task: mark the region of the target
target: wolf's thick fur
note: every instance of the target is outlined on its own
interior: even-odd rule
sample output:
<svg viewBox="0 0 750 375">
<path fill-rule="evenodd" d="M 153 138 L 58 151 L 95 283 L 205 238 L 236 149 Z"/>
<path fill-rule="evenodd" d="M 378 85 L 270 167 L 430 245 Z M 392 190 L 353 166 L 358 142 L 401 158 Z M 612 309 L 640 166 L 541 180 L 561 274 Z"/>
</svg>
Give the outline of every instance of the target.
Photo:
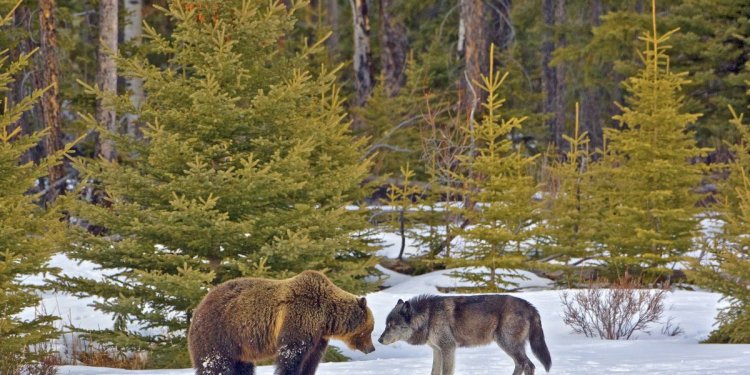
<svg viewBox="0 0 750 375">
<path fill-rule="evenodd" d="M 433 350 L 433 365 L 431 375 L 452 375 L 454 370 L 455 351 L 456 347 L 469 347 L 489 344 L 494 341 L 515 361 L 514 375 L 533 375 L 535 367 L 525 354 L 525 342 L 529 341 L 534 354 L 542 363 L 548 372 L 551 365 L 551 359 L 544 337 L 539 314 L 535 307 L 523 299 L 505 295 L 445 296 L 421 295 L 405 302 L 400 299 L 387 317 L 386 328 L 379 341 L 384 344 L 390 344 L 397 341 L 405 341 L 414 345 L 428 344 Z"/>
<path fill-rule="evenodd" d="M 272 280 L 256 278 L 241 278 L 228 281 L 212 289 L 197 307 L 194 313 L 188 334 L 188 344 L 192 361 L 198 375 L 253 375 L 254 362 L 276 357 L 276 375 L 313 375 L 330 338 L 340 339 L 352 348 L 368 353 L 374 350 L 371 337 L 374 323 L 372 313 L 366 304 L 365 298 L 360 298 L 337 287 L 324 274 L 314 271 L 305 271 L 287 280 Z"/>
</svg>

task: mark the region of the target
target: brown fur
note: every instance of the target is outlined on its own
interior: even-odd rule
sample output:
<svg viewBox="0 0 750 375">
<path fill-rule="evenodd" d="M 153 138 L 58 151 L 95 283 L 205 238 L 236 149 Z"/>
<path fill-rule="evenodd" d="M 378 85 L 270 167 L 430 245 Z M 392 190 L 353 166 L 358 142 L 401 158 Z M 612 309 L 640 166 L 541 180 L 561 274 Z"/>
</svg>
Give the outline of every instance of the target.
<svg viewBox="0 0 750 375">
<path fill-rule="evenodd" d="M 276 357 L 277 374 L 292 375 L 313 374 L 330 338 L 340 339 L 350 347 L 367 353 L 375 349 L 370 338 L 373 327 L 373 318 L 364 298 L 359 298 L 337 287 L 324 274 L 314 271 L 305 271 L 287 280 L 273 280 L 254 278 L 241 278 L 228 281 L 212 289 L 195 310 L 188 334 L 188 344 L 193 364 L 199 375 L 217 375 L 252 374 L 255 362 Z"/>
</svg>

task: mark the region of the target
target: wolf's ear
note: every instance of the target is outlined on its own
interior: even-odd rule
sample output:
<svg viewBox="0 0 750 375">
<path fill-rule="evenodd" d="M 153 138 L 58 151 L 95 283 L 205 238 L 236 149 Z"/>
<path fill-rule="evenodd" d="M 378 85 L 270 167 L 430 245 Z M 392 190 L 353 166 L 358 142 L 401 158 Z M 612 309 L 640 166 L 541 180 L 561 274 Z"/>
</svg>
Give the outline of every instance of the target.
<svg viewBox="0 0 750 375">
<path fill-rule="evenodd" d="M 400 299 L 397 301 L 397 305 L 400 305 L 404 303 L 405 302 L 401 299 Z"/>
<path fill-rule="evenodd" d="M 406 318 L 410 318 L 412 311 L 409 301 L 405 301 L 402 307 L 402 312 L 403 314 Z"/>
<path fill-rule="evenodd" d="M 367 307 L 367 302 L 365 297 L 362 297 L 358 299 L 358 305 L 363 309 Z"/>
</svg>

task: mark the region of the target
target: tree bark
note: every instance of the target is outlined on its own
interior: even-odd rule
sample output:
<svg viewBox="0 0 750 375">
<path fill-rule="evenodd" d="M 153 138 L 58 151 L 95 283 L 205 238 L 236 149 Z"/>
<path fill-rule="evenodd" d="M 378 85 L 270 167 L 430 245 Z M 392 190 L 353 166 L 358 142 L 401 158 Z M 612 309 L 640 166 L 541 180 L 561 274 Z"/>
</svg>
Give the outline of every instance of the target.
<svg viewBox="0 0 750 375">
<path fill-rule="evenodd" d="M 606 91 L 599 87 L 594 86 L 592 87 L 587 87 L 583 90 L 581 104 L 581 123 L 582 129 L 588 133 L 590 149 L 595 150 L 602 147 L 603 143 L 603 134 L 602 125 L 604 122 L 604 116 L 607 112 L 603 110 L 612 105 L 605 102 L 607 95 Z M 601 25 L 601 17 L 603 14 L 603 9 L 601 0 L 592 0 L 590 10 L 591 23 L 593 27 L 597 27 Z M 605 66 L 601 69 L 607 69 Z"/>
<path fill-rule="evenodd" d="M 335 53 L 338 49 L 340 37 L 340 12 L 339 5 L 337 0 L 325 0 L 326 11 L 325 13 L 326 21 L 331 29 L 332 33 L 326 42 L 328 49 L 333 56 Z"/>
<path fill-rule="evenodd" d="M 478 110 L 486 95 L 478 86 L 476 82 L 481 82 L 481 77 L 488 74 L 489 64 L 488 53 L 489 49 L 488 24 L 487 16 L 489 13 L 484 4 L 483 0 L 460 0 L 460 26 L 463 32 L 463 46 L 459 46 L 459 53 L 464 61 L 464 73 L 460 80 L 461 96 L 460 109 L 467 115 L 474 115 Z"/>
<path fill-rule="evenodd" d="M 56 31 L 56 23 L 55 16 L 56 0 L 39 0 L 40 12 L 40 53 L 42 61 L 41 81 L 40 88 L 50 87 L 43 95 L 40 102 L 43 122 L 49 131 L 46 141 L 46 155 L 50 156 L 56 154 L 64 148 L 60 114 L 59 87 L 59 72 L 57 51 L 58 47 Z M 49 188 L 44 198 L 45 203 L 53 203 L 64 188 L 64 184 L 57 184 L 64 177 L 64 166 L 61 159 L 60 162 L 49 167 L 48 172 L 48 183 L 50 187 L 59 186 L 55 188 Z"/>
<path fill-rule="evenodd" d="M 117 88 L 117 78 L 116 65 L 113 54 L 117 52 L 118 44 L 117 34 L 118 30 L 118 21 L 117 14 L 118 4 L 117 0 L 100 0 L 99 5 L 99 21 L 100 43 L 98 50 L 98 60 L 97 85 L 104 95 L 115 95 Z M 98 98 L 96 104 L 96 118 L 99 124 L 103 125 L 111 132 L 115 133 L 118 131 L 117 126 L 117 121 L 114 110 L 111 105 L 101 98 Z M 101 141 L 99 154 L 108 160 L 114 160 L 115 156 L 114 143 L 110 140 Z"/>
<path fill-rule="evenodd" d="M 554 107 L 555 109 L 555 143 L 561 151 L 565 151 L 566 146 L 562 137 L 566 129 L 566 107 L 565 109 L 566 93 L 565 66 L 564 62 L 559 62 L 555 67 L 556 82 L 555 99 Z M 565 23 L 565 0 L 558 0 L 556 5 L 555 14 L 555 25 L 561 25 Z M 567 42 L 564 33 L 558 33 L 556 48 L 560 48 L 565 47 Z"/>
<path fill-rule="evenodd" d="M 557 70 L 549 65 L 552 59 L 552 54 L 555 48 L 554 39 L 555 13 L 555 0 L 542 0 L 542 10 L 544 29 L 543 41 L 541 49 L 542 55 L 542 82 L 544 98 L 543 105 L 543 112 L 547 115 L 552 115 L 547 121 L 550 137 L 550 143 L 554 146 L 559 146 L 562 140 L 562 133 L 557 122 L 556 114 L 557 90 Z"/>
<path fill-rule="evenodd" d="M 381 60 L 385 89 L 389 96 L 395 96 L 403 86 L 405 82 L 405 74 L 406 55 L 408 48 L 408 43 L 406 35 L 406 29 L 402 22 L 394 18 L 392 0 L 379 0 L 380 14 Z"/>
<path fill-rule="evenodd" d="M 14 81 L 9 90 L 7 96 L 8 103 L 12 106 L 17 104 L 22 100 L 31 94 L 35 86 L 44 87 L 40 79 L 36 66 L 30 66 L 25 70 L 20 72 L 14 77 Z M 29 111 L 23 113 L 18 121 L 12 125 L 10 130 L 13 131 L 17 128 L 21 128 L 20 135 L 29 135 L 40 128 L 39 121 L 41 115 L 38 103 Z M 32 10 L 26 6 L 22 5 L 15 10 L 13 17 L 13 27 L 17 30 L 32 30 Z M 18 42 L 17 46 L 9 51 L 11 61 L 18 61 L 21 56 L 30 53 L 35 47 L 32 41 L 31 35 L 24 35 Z M 45 149 L 44 141 L 27 151 L 21 158 L 21 163 L 25 164 L 30 162 L 39 163 L 44 155 Z M 34 65 L 40 66 L 43 64 L 39 63 Z M 35 58 L 39 58 L 38 54 Z"/>
<path fill-rule="evenodd" d="M 355 79 L 356 96 L 355 105 L 360 107 L 364 105 L 371 94 L 373 86 L 372 63 L 370 44 L 370 25 L 366 0 L 350 0 L 353 16 L 353 28 L 354 50 L 353 63 Z M 361 124 L 355 124 L 355 130 L 360 130 Z"/>
<path fill-rule="evenodd" d="M 496 46 L 496 50 L 507 50 L 515 39 L 515 31 L 513 26 L 510 12 L 512 4 L 512 0 L 496 0 L 487 3 L 491 9 L 492 13 L 492 25 L 490 30 L 492 41 Z"/>
<path fill-rule="evenodd" d="M 126 14 L 125 18 L 126 22 L 123 29 L 123 42 L 130 43 L 134 46 L 141 45 L 142 31 L 143 0 L 124 0 L 124 7 Z M 125 89 L 131 93 L 130 99 L 135 109 L 139 109 L 145 97 L 142 79 L 129 77 L 125 79 Z M 134 114 L 126 114 L 127 128 L 127 134 L 133 137 L 140 137 L 139 125 L 137 120 L 138 116 Z"/>
</svg>

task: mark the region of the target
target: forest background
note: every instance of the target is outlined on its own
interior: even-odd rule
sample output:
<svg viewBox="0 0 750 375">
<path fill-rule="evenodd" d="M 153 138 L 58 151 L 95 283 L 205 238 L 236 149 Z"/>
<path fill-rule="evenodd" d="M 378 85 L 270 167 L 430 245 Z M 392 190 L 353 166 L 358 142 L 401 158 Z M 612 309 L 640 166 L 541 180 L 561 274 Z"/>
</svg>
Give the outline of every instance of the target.
<svg viewBox="0 0 750 375">
<path fill-rule="evenodd" d="M 101 299 L 96 308 L 116 316 L 113 328 L 87 333 L 97 342 L 127 350 L 151 352 L 149 366 L 186 366 L 184 329 L 189 325 L 190 312 L 211 285 L 239 276 L 286 277 L 305 269 L 322 269 L 345 289 L 360 293 L 377 287 L 375 231 L 383 228 L 416 238 L 424 252 L 419 257 L 386 262 L 392 268 L 412 273 L 452 267 L 480 291 L 513 290 L 518 269 L 530 270 L 570 287 L 634 279 L 643 286 L 700 285 L 726 294 L 733 303 L 718 316 L 721 322 L 709 341 L 750 343 L 750 265 L 746 232 L 750 234 L 750 164 L 747 127 L 741 115 L 750 106 L 750 4 L 741 0 L 658 1 L 656 14 L 648 1 L 483 0 L 441 1 L 342 0 L 282 1 L 230 0 L 116 1 L 0 0 L 1 29 L 0 205 L 0 299 L 5 307 L 0 318 L 0 356 L 23 362 L 39 356 L 27 348 L 57 335 L 49 315 L 25 322 L 14 315 L 38 302 L 35 288 L 18 282 L 20 275 L 49 272 L 47 287 Z M 65 276 L 46 264 L 56 252 L 106 269 L 104 279 Z M 719 234 L 700 231 L 705 219 L 722 223 Z M 149 335 L 148 330 L 167 328 L 168 335 Z"/>
</svg>

